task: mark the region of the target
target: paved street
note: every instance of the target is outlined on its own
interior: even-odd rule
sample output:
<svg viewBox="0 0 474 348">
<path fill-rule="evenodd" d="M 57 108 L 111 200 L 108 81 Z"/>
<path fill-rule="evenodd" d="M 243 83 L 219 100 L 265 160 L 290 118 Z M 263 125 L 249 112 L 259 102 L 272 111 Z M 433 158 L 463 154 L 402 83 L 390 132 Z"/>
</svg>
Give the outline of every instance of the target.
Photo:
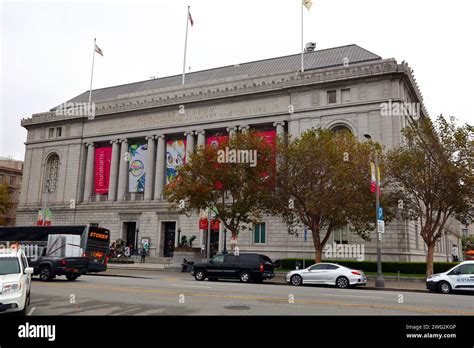
<svg viewBox="0 0 474 348">
<path fill-rule="evenodd" d="M 170 272 L 136 272 L 134 277 L 85 275 L 74 282 L 68 282 L 62 277 L 47 283 L 34 279 L 32 287 L 32 297 L 29 315 L 474 315 L 474 296 L 470 294 L 445 295 L 404 291 L 381 291 L 365 289 L 337 289 L 330 287 L 311 286 L 297 287 L 269 283 L 259 284 L 244 284 L 237 281 L 197 282 L 190 274 Z"/>
</svg>

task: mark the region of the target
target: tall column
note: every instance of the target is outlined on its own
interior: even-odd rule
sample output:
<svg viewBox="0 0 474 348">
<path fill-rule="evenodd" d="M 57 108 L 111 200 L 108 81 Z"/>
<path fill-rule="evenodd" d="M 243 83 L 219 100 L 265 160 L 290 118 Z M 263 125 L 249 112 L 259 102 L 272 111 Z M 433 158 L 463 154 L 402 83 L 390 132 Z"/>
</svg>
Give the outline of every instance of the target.
<svg viewBox="0 0 474 348">
<path fill-rule="evenodd" d="M 191 132 L 185 132 L 184 134 L 186 137 L 186 162 L 190 161 L 190 156 L 194 151 L 194 131 L 189 131 Z"/>
<path fill-rule="evenodd" d="M 273 126 L 276 127 L 276 135 L 279 137 L 284 135 L 284 126 L 285 122 L 283 121 L 278 121 L 280 122 L 275 122 L 274 121 Z"/>
<path fill-rule="evenodd" d="M 237 130 L 237 126 L 231 126 L 233 127 L 228 127 L 227 130 L 229 134 L 229 138 L 230 137 L 234 136 Z"/>
<path fill-rule="evenodd" d="M 156 166 L 155 176 L 154 199 L 160 201 L 163 193 L 165 174 L 165 153 L 166 149 L 165 142 L 165 135 L 158 135 L 157 138 Z"/>
<path fill-rule="evenodd" d="M 249 125 L 241 125 L 243 126 L 239 126 L 240 131 L 243 133 L 247 133 L 249 131 L 250 127 Z"/>
<path fill-rule="evenodd" d="M 144 200 L 152 200 L 153 190 L 154 171 L 155 165 L 154 166 L 155 151 L 155 136 L 152 135 L 145 138 L 148 142 L 147 145 L 147 157 L 146 172 L 145 185 Z"/>
<path fill-rule="evenodd" d="M 128 139 L 121 139 L 121 151 L 119 161 L 119 172 L 117 196 L 117 201 L 123 201 L 126 193 L 126 189 L 128 170 L 129 158 L 125 157 L 129 150 L 128 145 Z"/>
<path fill-rule="evenodd" d="M 109 142 L 112 144 L 112 151 L 111 164 L 109 181 L 108 198 L 109 201 L 115 201 L 117 196 L 118 169 L 118 165 L 120 158 L 120 149 L 119 140 L 113 140 Z"/>
<path fill-rule="evenodd" d="M 93 182 L 94 159 L 95 150 L 94 148 L 94 144 L 92 143 L 88 143 L 86 144 L 87 148 L 87 158 L 85 174 L 84 196 L 83 197 L 84 202 L 89 202 L 91 197 Z"/>
<path fill-rule="evenodd" d="M 206 139 L 205 138 L 205 131 L 203 130 L 201 130 L 196 132 L 198 136 L 197 143 L 198 147 L 202 147 L 203 148 L 205 147 L 205 143 Z"/>
</svg>

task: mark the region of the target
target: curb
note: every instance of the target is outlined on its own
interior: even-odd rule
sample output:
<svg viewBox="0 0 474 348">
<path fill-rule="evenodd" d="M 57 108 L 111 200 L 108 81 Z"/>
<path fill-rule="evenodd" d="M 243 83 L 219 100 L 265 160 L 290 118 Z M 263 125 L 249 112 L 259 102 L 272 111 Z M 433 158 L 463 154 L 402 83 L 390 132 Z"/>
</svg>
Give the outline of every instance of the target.
<svg viewBox="0 0 474 348">
<path fill-rule="evenodd" d="M 426 289 L 401 288 L 388 287 L 382 288 L 377 288 L 374 286 L 360 286 L 353 289 L 364 289 L 380 291 L 396 291 L 411 292 L 426 293 L 430 292 Z M 96 273 L 98 274 L 87 274 L 93 276 L 116 277 L 134 278 L 139 279 L 155 279 L 153 278 L 138 276 L 123 274 L 102 274 Z M 266 284 L 288 286 L 287 282 L 279 282 L 281 281 L 274 282 L 270 281 Z M 284 275 L 279 275 L 277 274 L 274 279 L 284 277 Z M 157 271 L 171 271 L 173 270 L 168 270 L 160 269 Z M 145 269 L 148 271 L 155 271 L 155 269 Z M 130 270 L 139 270 L 137 269 L 127 269 Z"/>
</svg>

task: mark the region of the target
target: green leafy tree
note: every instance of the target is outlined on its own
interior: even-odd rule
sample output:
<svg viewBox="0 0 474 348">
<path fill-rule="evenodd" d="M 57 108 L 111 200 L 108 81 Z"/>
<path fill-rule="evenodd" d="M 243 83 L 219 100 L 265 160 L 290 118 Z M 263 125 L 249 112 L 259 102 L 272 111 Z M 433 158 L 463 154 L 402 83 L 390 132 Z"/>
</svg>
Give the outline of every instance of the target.
<svg viewBox="0 0 474 348">
<path fill-rule="evenodd" d="M 369 161 L 374 150 L 372 144 L 367 142 L 361 143 L 349 132 L 334 132 L 330 130 L 317 129 L 305 132 L 299 138 L 285 142 L 280 140 L 278 146 L 278 162 L 276 180 L 276 188 L 267 199 L 268 212 L 279 216 L 287 223 L 289 234 L 297 234 L 305 225 L 311 231 L 315 252 L 315 262 L 321 262 L 323 250 L 325 245 L 334 231 L 347 225 L 366 240 L 370 240 L 370 231 L 374 229 L 375 219 L 375 195 L 370 192 L 370 168 Z M 380 154 L 380 146 L 374 146 Z M 386 213 L 386 220 L 391 215 Z"/>
<path fill-rule="evenodd" d="M 473 169 L 474 129 L 469 125 L 457 126 L 454 117 L 447 120 L 440 115 L 434 122 L 427 118 L 414 122 L 410 126 L 403 130 L 405 140 L 403 145 L 393 149 L 387 154 L 388 173 L 392 176 L 393 189 L 398 189 L 398 194 L 403 204 L 402 214 L 407 218 L 420 220 L 421 228 L 420 233 L 427 247 L 427 264 L 426 275 L 433 275 L 433 260 L 435 246 L 442 236 L 444 228 L 449 218 L 453 217 L 461 221 L 469 217 L 469 210 L 474 202 L 474 182 Z"/>
<path fill-rule="evenodd" d="M 5 184 L 1 184 L 0 187 L 0 215 L 2 215 L 6 214 L 9 210 L 11 206 L 10 195 L 8 190 L 8 186 Z M 6 220 L 2 217 L 0 217 L 0 225 L 4 225 Z"/>
<path fill-rule="evenodd" d="M 220 219 L 225 226 L 235 238 L 245 225 L 257 220 L 263 212 L 261 201 L 264 192 L 272 185 L 272 176 L 274 165 L 272 146 L 268 143 L 254 131 L 244 133 L 238 133 L 229 139 L 223 141 L 216 147 L 208 146 L 204 148 L 199 148 L 195 154 L 191 154 L 191 160 L 179 168 L 175 180 L 165 186 L 165 194 L 171 204 L 171 209 L 187 214 L 194 213 L 200 210 L 212 209 L 216 219 Z M 255 165 L 247 163 L 222 163 L 235 161 L 238 157 L 232 157 L 233 152 L 237 156 L 237 151 L 247 151 L 257 155 Z M 240 159 L 244 161 L 243 152 L 240 152 Z M 228 156 L 225 156 L 227 150 Z"/>
</svg>

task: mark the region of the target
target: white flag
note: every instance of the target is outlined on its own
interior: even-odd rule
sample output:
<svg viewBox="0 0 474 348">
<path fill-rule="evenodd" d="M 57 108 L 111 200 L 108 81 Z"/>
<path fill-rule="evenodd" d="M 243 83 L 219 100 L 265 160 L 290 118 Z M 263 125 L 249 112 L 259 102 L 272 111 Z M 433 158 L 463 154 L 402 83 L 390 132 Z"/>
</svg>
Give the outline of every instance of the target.
<svg viewBox="0 0 474 348">
<path fill-rule="evenodd" d="M 302 3 L 307 9 L 309 11 L 312 5 L 312 0 L 302 0 Z"/>
</svg>

